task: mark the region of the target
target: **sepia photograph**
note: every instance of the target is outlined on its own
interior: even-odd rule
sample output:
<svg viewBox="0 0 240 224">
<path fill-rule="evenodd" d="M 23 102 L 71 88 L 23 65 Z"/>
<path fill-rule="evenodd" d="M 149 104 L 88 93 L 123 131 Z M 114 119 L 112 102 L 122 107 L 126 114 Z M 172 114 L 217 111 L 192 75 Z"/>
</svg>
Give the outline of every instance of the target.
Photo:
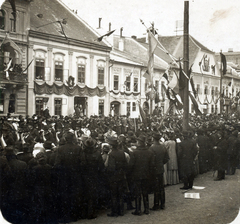
<svg viewBox="0 0 240 224">
<path fill-rule="evenodd" d="M 186 224 L 240 224 L 240 219 L 240 12 L 240 2 L 233 0 L 122 0 L 118 1 L 104 0 L 0 0 L 0 208 L 0 224 L 9 224 Z"/>
</svg>

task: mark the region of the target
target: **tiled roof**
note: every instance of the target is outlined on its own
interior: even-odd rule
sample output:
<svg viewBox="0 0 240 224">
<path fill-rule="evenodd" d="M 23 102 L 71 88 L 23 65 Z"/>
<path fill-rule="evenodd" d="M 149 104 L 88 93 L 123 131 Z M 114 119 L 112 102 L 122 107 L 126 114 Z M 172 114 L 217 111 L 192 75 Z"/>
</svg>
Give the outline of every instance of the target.
<svg viewBox="0 0 240 224">
<path fill-rule="evenodd" d="M 126 37 L 114 36 L 114 48 L 116 51 L 119 47 L 118 45 L 120 40 L 124 42 L 124 49 L 123 54 L 131 55 L 130 57 L 135 60 L 137 60 L 145 66 L 147 66 L 148 62 L 148 50 L 146 46 L 148 46 L 141 43 L 140 43 L 134 39 L 129 37 Z M 165 70 L 167 67 L 167 62 L 164 61 L 164 59 L 155 57 L 154 60 L 154 68 L 156 69 L 160 69 Z"/>
<path fill-rule="evenodd" d="M 80 18 L 66 6 L 58 0 L 34 0 L 30 5 L 30 16 L 31 30 L 34 31 L 46 34 L 50 34 L 61 37 L 65 36 L 59 32 L 62 30 L 60 24 L 56 22 L 52 24 L 52 22 L 66 19 L 67 24 L 63 24 L 63 28 L 66 35 L 69 39 L 73 39 L 86 42 L 89 42 L 95 45 L 107 46 L 103 41 L 97 42 L 96 40 L 100 35 L 84 21 Z M 42 19 L 37 15 L 42 14 Z"/>
</svg>

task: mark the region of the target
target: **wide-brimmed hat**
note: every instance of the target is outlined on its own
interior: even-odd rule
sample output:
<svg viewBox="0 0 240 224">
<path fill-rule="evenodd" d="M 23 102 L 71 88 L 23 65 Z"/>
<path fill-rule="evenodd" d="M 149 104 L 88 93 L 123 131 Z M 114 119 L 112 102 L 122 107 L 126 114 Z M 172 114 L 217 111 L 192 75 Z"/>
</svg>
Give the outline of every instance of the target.
<svg viewBox="0 0 240 224">
<path fill-rule="evenodd" d="M 84 146 L 87 148 L 93 148 L 96 144 L 96 140 L 91 137 L 89 137 L 83 141 Z"/>
</svg>

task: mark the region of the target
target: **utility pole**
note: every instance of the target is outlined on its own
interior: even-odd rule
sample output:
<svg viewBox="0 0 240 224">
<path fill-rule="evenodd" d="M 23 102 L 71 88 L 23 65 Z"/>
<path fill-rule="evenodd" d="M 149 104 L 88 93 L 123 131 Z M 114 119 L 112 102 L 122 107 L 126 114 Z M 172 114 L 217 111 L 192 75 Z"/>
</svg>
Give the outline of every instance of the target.
<svg viewBox="0 0 240 224">
<path fill-rule="evenodd" d="M 220 56 L 221 63 L 220 76 L 220 114 L 222 114 L 223 108 L 223 95 L 222 90 L 223 92 L 222 88 L 222 84 L 223 72 L 223 66 L 222 57 L 221 53 L 222 55 L 222 51 L 221 49 Z"/>
<path fill-rule="evenodd" d="M 184 65 L 184 70 L 185 74 L 189 77 L 189 1 L 185 1 L 184 4 L 184 35 L 183 39 L 184 43 L 183 51 Z M 188 80 L 185 76 L 184 79 L 184 84 L 185 84 L 183 96 L 183 110 L 184 108 L 183 117 L 183 130 L 185 131 L 189 129 L 189 78 Z"/>
</svg>

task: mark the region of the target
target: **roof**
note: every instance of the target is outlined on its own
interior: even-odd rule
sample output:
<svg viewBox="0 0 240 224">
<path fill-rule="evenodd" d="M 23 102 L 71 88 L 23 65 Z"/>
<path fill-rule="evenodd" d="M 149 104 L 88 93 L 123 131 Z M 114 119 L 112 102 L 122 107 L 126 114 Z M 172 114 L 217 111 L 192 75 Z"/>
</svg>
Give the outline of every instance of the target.
<svg viewBox="0 0 240 224">
<path fill-rule="evenodd" d="M 62 23 L 63 28 L 64 32 L 69 40 L 73 39 L 94 44 L 99 46 L 110 47 L 103 41 L 99 42 L 95 40 L 100 36 L 100 35 L 83 20 L 79 17 L 72 11 L 68 7 L 58 0 L 35 0 L 30 3 L 30 23 L 31 25 L 30 30 L 46 34 L 43 36 L 49 35 L 53 35 L 61 38 L 65 36 L 61 32 L 61 24 L 53 21 L 63 21 L 63 19 L 66 19 L 66 24 Z M 42 13 L 42 17 L 38 15 Z"/>
<path fill-rule="evenodd" d="M 183 36 L 159 36 L 158 39 L 159 41 L 164 47 L 168 52 L 177 58 L 183 58 L 183 46 L 184 48 L 183 40 Z M 202 50 L 206 52 L 213 53 L 213 52 L 208 49 L 208 48 L 204 46 L 194 38 L 191 36 L 189 36 L 189 63 L 191 66 L 194 62 L 199 50 Z"/>
<path fill-rule="evenodd" d="M 139 62 L 142 63 L 143 66 L 147 66 L 148 62 L 148 56 L 149 58 L 148 52 L 147 45 L 142 44 L 144 43 L 139 43 L 138 41 L 133 38 L 129 37 L 122 37 L 114 35 L 114 40 L 113 44 L 114 48 L 113 49 L 117 51 L 120 51 L 118 45 L 120 41 L 123 41 L 124 43 L 124 50 L 120 52 L 123 52 L 121 53 L 129 56 L 127 57 L 131 57 L 133 61 L 134 60 Z M 157 58 L 155 55 L 154 62 L 154 68 L 163 70 L 167 69 L 167 65 L 168 63 L 161 58 Z"/>
</svg>

